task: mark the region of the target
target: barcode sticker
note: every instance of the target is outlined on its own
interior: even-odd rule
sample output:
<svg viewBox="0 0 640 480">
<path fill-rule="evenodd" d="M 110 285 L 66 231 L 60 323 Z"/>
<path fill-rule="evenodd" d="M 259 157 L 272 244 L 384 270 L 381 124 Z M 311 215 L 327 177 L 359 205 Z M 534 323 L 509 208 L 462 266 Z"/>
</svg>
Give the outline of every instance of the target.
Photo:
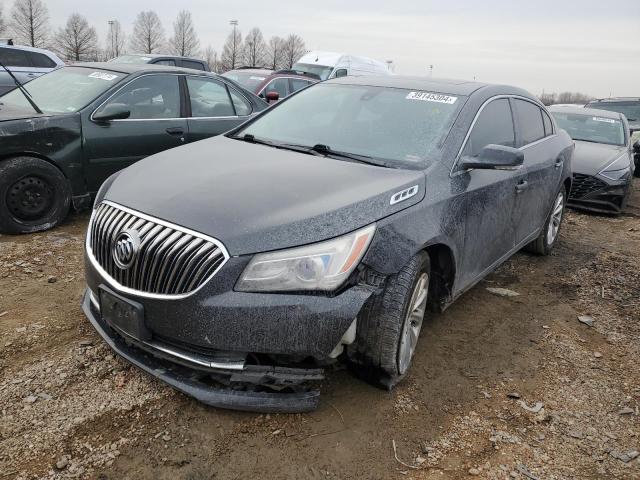
<svg viewBox="0 0 640 480">
<path fill-rule="evenodd" d="M 457 97 L 442 94 L 426 92 L 410 92 L 406 97 L 406 99 L 413 100 L 417 100 L 449 104 L 453 104 L 457 101 Z"/>
</svg>

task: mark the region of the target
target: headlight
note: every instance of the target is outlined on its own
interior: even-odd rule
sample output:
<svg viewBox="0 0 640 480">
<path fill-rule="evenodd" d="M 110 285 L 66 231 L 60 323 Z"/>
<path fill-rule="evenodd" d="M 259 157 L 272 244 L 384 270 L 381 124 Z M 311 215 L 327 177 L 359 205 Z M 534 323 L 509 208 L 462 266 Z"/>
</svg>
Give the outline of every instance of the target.
<svg viewBox="0 0 640 480">
<path fill-rule="evenodd" d="M 629 155 L 625 154 L 618 158 L 606 167 L 600 172 L 600 175 L 607 178 L 615 181 L 623 179 L 630 174 L 630 161 L 628 156 Z"/>
<path fill-rule="evenodd" d="M 326 291 L 334 290 L 346 280 L 360 262 L 369 245 L 375 230 L 375 223 L 349 234 L 330 240 L 306 246 L 255 255 L 244 271 L 236 286 L 236 290 L 249 292 L 272 291 L 320 290 Z"/>
</svg>

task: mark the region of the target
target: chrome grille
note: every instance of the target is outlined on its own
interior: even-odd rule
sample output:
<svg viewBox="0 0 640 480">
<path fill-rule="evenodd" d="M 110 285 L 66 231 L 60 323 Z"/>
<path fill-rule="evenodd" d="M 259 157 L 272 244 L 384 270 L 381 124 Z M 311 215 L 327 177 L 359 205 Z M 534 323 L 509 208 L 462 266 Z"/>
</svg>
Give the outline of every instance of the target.
<svg viewBox="0 0 640 480">
<path fill-rule="evenodd" d="M 87 243 L 89 253 L 97 263 L 117 286 L 148 294 L 182 296 L 193 292 L 205 283 L 228 260 L 228 254 L 222 245 L 214 239 L 153 218 L 109 202 L 104 202 L 98 206 L 92 217 L 89 227 Z M 113 249 L 117 236 L 125 230 L 135 230 L 141 239 L 136 258 L 129 268 L 122 269 L 116 263 L 113 256 Z"/>
</svg>

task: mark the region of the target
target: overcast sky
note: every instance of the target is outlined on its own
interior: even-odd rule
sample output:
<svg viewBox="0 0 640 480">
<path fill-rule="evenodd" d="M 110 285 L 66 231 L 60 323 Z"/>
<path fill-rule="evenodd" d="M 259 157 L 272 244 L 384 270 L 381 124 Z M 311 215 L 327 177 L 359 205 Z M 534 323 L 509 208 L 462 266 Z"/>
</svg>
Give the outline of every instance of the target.
<svg viewBox="0 0 640 480">
<path fill-rule="evenodd" d="M 266 37 L 296 33 L 302 36 L 308 49 L 336 51 L 394 61 L 396 73 L 427 75 L 430 65 L 434 65 L 434 76 L 471 79 L 517 85 L 535 93 L 570 90 L 598 96 L 640 96 L 640 0 L 484 0 L 480 1 L 432 0 L 326 0 L 310 2 L 285 0 L 272 1 L 226 0 L 184 0 L 177 2 L 142 0 L 46 0 L 53 25 L 61 25 L 72 12 L 84 14 L 96 28 L 103 42 L 107 28 L 107 19 L 119 19 L 127 33 L 131 31 L 135 15 L 142 10 L 154 9 L 161 17 L 167 34 L 172 31 L 172 23 L 179 9 L 186 8 L 192 12 L 202 46 L 212 45 L 219 52 L 230 29 L 228 20 L 237 19 L 243 32 L 257 25 Z M 0 0 L 7 10 L 10 0 Z"/>
</svg>

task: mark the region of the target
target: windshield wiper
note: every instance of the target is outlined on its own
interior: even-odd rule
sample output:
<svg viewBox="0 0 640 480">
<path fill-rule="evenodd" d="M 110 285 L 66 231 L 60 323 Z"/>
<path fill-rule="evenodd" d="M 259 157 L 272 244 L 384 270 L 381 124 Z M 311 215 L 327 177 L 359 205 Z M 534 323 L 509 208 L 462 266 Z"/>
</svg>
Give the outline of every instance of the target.
<svg viewBox="0 0 640 480">
<path fill-rule="evenodd" d="M 323 144 L 317 144 L 312 147 L 300 147 L 302 148 L 306 148 L 308 153 L 315 152 L 320 155 L 347 159 L 371 165 L 388 168 L 392 168 L 388 164 L 375 158 L 370 156 L 341 151 L 333 150 L 330 146 Z"/>
<path fill-rule="evenodd" d="M 301 153 L 323 156 L 325 156 L 314 151 L 308 147 L 299 145 L 291 144 L 284 144 L 261 139 L 257 138 L 251 134 L 246 134 L 242 136 L 233 136 L 232 138 L 252 143 L 270 146 L 274 148 L 289 150 Z"/>
<path fill-rule="evenodd" d="M 5 65 L 0 61 L 0 66 L 11 76 L 17 87 L 23 94 L 27 100 L 33 108 L 38 114 L 43 114 L 43 112 L 37 105 L 32 98 L 30 93 L 25 89 L 23 85 Z"/>
</svg>

